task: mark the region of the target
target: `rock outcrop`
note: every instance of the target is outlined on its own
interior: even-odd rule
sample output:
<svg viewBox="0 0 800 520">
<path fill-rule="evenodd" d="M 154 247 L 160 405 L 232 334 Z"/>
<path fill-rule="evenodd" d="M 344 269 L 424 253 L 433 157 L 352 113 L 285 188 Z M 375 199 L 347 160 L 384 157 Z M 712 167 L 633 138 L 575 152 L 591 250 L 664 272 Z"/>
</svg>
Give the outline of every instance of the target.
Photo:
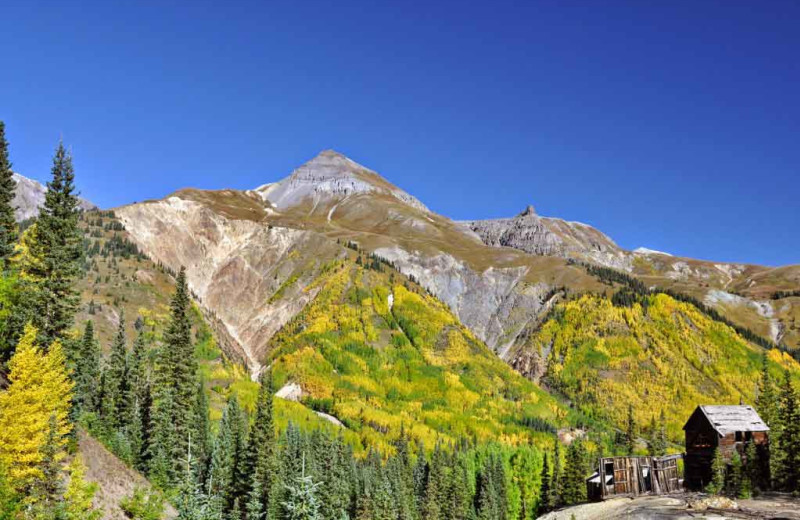
<svg viewBox="0 0 800 520">
<path fill-rule="evenodd" d="M 12 204 L 15 209 L 15 216 L 17 221 L 22 221 L 37 216 L 40 208 L 43 204 L 45 199 L 46 187 L 37 181 L 18 174 L 14 172 L 13 177 L 17 185 L 15 191 L 15 196 Z M 80 205 L 81 209 L 88 210 L 97 207 L 86 199 L 80 198 Z"/>
</svg>

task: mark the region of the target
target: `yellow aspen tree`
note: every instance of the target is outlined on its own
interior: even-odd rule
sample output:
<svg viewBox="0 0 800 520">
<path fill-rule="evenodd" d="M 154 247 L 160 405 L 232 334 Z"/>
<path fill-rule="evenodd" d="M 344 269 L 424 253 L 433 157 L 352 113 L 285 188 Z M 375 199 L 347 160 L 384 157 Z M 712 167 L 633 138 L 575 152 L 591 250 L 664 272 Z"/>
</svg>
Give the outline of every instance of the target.
<svg viewBox="0 0 800 520">
<path fill-rule="evenodd" d="M 67 441 L 66 435 L 70 432 L 72 426 L 68 419 L 71 397 L 72 383 L 68 375 L 63 351 L 60 342 L 54 342 L 46 355 L 35 343 L 37 332 L 32 326 L 27 325 L 14 354 L 8 365 L 10 370 L 9 377 L 10 384 L 7 391 L 0 394 L 0 461 L 8 470 L 8 477 L 15 489 L 25 492 L 34 480 L 41 477 L 42 447 L 46 440 L 51 415 L 56 418 L 59 437 L 59 460 L 65 456 L 64 447 Z"/>
</svg>

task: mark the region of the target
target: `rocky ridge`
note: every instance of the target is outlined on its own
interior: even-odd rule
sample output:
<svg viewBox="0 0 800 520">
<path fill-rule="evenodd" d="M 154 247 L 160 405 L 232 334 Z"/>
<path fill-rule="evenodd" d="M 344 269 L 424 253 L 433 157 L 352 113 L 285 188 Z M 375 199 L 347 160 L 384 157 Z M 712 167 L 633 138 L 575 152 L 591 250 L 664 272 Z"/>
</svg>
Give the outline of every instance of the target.
<svg viewBox="0 0 800 520">
<path fill-rule="evenodd" d="M 45 199 L 46 187 L 37 181 L 23 176 L 14 172 L 13 177 L 17 184 L 14 199 L 12 203 L 15 209 L 15 216 L 17 221 L 22 221 L 37 216 L 40 208 L 43 204 Z M 97 207 L 86 199 L 80 198 L 80 205 L 81 209 L 86 210 Z"/>
<path fill-rule="evenodd" d="M 392 262 L 401 272 L 414 278 L 451 308 L 462 323 L 504 358 L 561 296 L 558 287 L 603 292 L 608 288 L 567 258 L 609 266 L 635 274 L 649 284 L 675 288 L 703 299 L 709 289 L 733 290 L 747 278 L 765 274 L 765 267 L 710 263 L 657 254 L 625 252 L 606 235 L 588 225 L 540 216 L 531 207 L 515 218 L 487 221 L 455 222 L 429 211 L 421 202 L 368 169 L 335 152 L 325 151 L 280 181 L 248 191 L 225 190 L 217 191 L 182 190 L 164 199 L 121 207 L 116 212 L 135 242 L 153 259 L 176 270 L 185 264 L 189 283 L 205 310 L 253 372 L 257 372 L 270 348 L 269 339 L 315 296 L 314 280 L 325 266 L 343 255 L 348 242 Z M 768 335 L 775 320 L 749 304 L 743 307 L 743 321 L 751 320 Z M 765 299 L 756 290 L 765 283 L 751 283 L 746 299 Z"/>
</svg>

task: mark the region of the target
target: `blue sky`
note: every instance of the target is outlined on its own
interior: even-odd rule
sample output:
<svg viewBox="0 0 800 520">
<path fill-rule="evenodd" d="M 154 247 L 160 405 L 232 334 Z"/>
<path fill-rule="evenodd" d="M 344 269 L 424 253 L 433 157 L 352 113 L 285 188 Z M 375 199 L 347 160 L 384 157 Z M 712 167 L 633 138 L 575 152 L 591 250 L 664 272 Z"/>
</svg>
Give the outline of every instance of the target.
<svg viewBox="0 0 800 520">
<path fill-rule="evenodd" d="M 800 3 L 786 1 L 598 2 L 590 1 L 456 2 L 104 1 L 3 1 L 0 37 L 0 118 L 5 120 L 16 170 L 44 181 L 58 136 L 73 148 L 79 185 L 85 196 L 104 207 L 161 196 L 184 186 L 250 188 L 282 177 L 323 149 L 333 148 L 376 170 L 438 212 L 457 219 L 511 216 L 533 203 L 541 214 L 588 222 L 627 247 L 645 246 L 693 257 L 776 265 L 800 262 L 800 96 L 800 30 Z"/>
</svg>

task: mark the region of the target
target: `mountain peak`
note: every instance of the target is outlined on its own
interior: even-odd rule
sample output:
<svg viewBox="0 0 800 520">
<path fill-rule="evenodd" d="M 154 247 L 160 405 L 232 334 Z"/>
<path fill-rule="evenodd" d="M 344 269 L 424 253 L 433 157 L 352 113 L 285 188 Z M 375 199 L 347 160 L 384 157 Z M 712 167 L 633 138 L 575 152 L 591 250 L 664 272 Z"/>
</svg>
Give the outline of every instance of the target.
<svg viewBox="0 0 800 520">
<path fill-rule="evenodd" d="M 279 182 L 263 186 L 255 190 L 265 199 L 268 200 L 280 210 L 294 206 L 307 199 L 312 199 L 316 204 L 325 199 L 341 200 L 355 194 L 378 193 L 388 194 L 409 205 L 425 212 L 429 211 L 419 200 L 392 184 L 377 173 L 357 163 L 339 152 L 331 149 L 322 151 L 315 157 L 294 170 L 289 176 Z"/>
<path fill-rule="evenodd" d="M 519 215 L 518 213 L 518 217 L 534 216 L 537 214 L 533 205 L 528 205 Z"/>
</svg>

